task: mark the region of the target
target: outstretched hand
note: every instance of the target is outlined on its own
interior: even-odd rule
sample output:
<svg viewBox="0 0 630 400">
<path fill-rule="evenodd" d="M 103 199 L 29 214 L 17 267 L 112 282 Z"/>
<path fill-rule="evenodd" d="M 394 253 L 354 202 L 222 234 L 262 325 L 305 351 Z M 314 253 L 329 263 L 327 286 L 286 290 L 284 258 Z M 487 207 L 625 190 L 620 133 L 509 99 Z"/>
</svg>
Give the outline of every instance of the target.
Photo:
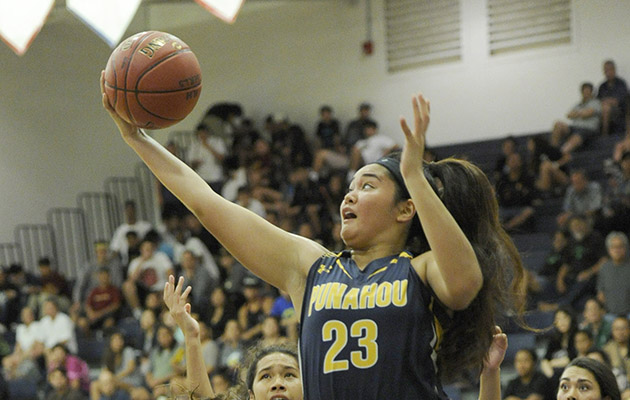
<svg viewBox="0 0 630 400">
<path fill-rule="evenodd" d="M 425 97 L 421 94 L 412 98 L 412 105 L 414 113 L 414 130 L 411 129 L 403 117 L 400 118 L 400 123 L 402 130 L 405 135 L 405 144 L 402 152 L 401 163 L 401 171 L 404 176 L 414 171 L 422 171 L 422 165 L 426 140 L 426 133 L 430 120 L 430 102 L 424 98 Z"/>
<path fill-rule="evenodd" d="M 495 326 L 495 332 L 493 336 L 493 340 L 488 351 L 487 357 L 484 360 L 484 370 L 498 370 L 503 362 L 508 346 L 508 342 L 507 335 L 503 332 L 499 326 Z"/>
<path fill-rule="evenodd" d="M 121 134 L 124 138 L 133 136 L 139 134 L 139 129 L 135 126 L 126 121 L 118 115 L 112 106 L 109 102 L 108 98 L 105 92 L 105 71 L 101 71 L 100 84 L 101 93 L 103 106 L 110 115 L 114 121 L 118 128 Z"/>
<path fill-rule="evenodd" d="M 199 323 L 191 316 L 191 305 L 187 302 L 188 296 L 192 289 L 189 285 L 182 293 L 184 278 L 180 276 L 176 286 L 174 276 L 170 274 L 168 281 L 165 285 L 163 299 L 175 321 L 182 330 L 185 336 L 191 335 L 198 336 L 200 332 Z"/>
</svg>

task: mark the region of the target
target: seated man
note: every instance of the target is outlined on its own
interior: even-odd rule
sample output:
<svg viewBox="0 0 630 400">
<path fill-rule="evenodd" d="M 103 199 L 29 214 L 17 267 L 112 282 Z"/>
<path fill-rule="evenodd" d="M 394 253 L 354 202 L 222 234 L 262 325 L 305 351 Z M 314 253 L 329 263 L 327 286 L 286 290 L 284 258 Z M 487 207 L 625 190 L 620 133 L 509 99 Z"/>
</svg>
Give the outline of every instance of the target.
<svg viewBox="0 0 630 400">
<path fill-rule="evenodd" d="M 167 281 L 169 275 L 174 273 L 173 264 L 166 254 L 156 251 L 156 244 L 148 240 L 144 240 L 141 245 L 141 255 L 133 260 L 129 265 L 128 276 L 122 287 L 125 298 L 135 317 L 139 320 L 141 313 L 141 305 L 148 293 L 153 292 L 160 292 Z"/>
<path fill-rule="evenodd" d="M 573 107 L 566 117 L 571 121 L 569 122 L 557 121 L 554 125 L 551 137 L 551 144 L 561 149 L 562 153 L 568 154 L 577 148 L 581 146 L 588 140 L 598 135 L 600 127 L 600 122 L 601 106 L 600 102 L 593 94 L 593 85 L 588 82 L 581 84 L 581 89 L 582 99 L 577 105 Z"/>
</svg>

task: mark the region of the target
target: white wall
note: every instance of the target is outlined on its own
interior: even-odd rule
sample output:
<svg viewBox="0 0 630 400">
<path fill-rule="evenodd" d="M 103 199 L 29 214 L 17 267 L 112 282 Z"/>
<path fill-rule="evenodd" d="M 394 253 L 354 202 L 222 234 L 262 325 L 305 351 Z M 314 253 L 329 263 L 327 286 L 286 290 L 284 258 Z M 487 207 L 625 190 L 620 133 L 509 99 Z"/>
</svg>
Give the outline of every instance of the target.
<svg viewBox="0 0 630 400">
<path fill-rule="evenodd" d="M 364 1 L 251 1 L 246 4 L 235 25 L 226 25 L 195 5 L 157 6 L 139 12 L 127 34 L 149 29 L 166 30 L 185 40 L 195 50 L 203 69 L 204 88 L 197 108 L 176 129 L 191 129 L 209 105 L 220 100 L 241 101 L 247 113 L 259 122 L 268 112 L 283 111 L 310 130 L 314 126 L 319 105 L 330 103 L 343 123 L 355 115 L 357 103 L 366 100 L 373 104 L 381 129 L 399 140 L 398 115 L 410 116 L 410 96 L 421 89 L 432 101 L 432 120 L 429 141 L 433 145 L 545 130 L 578 99 L 578 85 L 586 79 L 599 84 L 603 59 L 616 59 L 619 74 L 630 79 L 630 1 L 612 0 L 574 0 L 575 40 L 571 45 L 496 57 L 487 56 L 484 0 L 463 0 L 463 58 L 460 62 L 392 74 L 387 73 L 383 33 L 383 0 L 373 0 L 375 52 L 372 56 L 361 55 L 361 44 L 366 35 Z M 114 175 L 131 175 L 137 159 L 116 134 L 113 125 L 101 108 L 97 80 L 111 50 L 95 34 L 63 10 L 57 10 L 22 59 L 0 44 L 0 242 L 12 242 L 16 224 L 45 222 L 46 211 L 53 206 L 73 206 L 79 191 L 102 190 L 104 178 Z M 168 133 L 157 131 L 155 137 L 162 141 Z"/>
</svg>

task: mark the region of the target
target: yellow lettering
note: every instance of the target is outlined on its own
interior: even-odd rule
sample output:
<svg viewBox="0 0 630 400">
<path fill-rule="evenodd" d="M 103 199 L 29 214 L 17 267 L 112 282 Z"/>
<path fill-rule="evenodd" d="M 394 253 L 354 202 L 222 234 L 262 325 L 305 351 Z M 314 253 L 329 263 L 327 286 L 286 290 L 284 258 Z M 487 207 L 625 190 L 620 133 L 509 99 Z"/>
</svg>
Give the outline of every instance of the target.
<svg viewBox="0 0 630 400">
<path fill-rule="evenodd" d="M 359 293 L 359 289 L 357 288 L 351 288 L 346 294 L 343 301 L 342 306 L 341 308 L 345 310 L 350 309 L 359 309 L 358 299 Z"/>
<path fill-rule="evenodd" d="M 342 284 L 338 282 L 334 282 L 331 286 L 327 296 L 326 305 L 326 309 L 340 309 L 343 296 L 347 287 L 347 284 Z"/>
<path fill-rule="evenodd" d="M 406 279 L 401 281 L 399 280 L 394 281 L 393 286 L 393 293 L 392 300 L 394 305 L 398 307 L 404 307 L 407 303 L 407 292 L 408 280 Z"/>
<path fill-rule="evenodd" d="M 378 307 L 386 307 L 390 305 L 392 300 L 392 282 L 383 282 L 378 286 L 376 298 L 376 303 Z"/>
<path fill-rule="evenodd" d="M 377 289 L 377 283 L 372 284 L 363 286 L 361 290 L 360 299 L 360 309 L 372 308 L 376 307 L 375 306 L 375 301 Z"/>
<path fill-rule="evenodd" d="M 320 290 L 317 300 L 315 304 L 315 311 L 319 311 L 323 309 L 326 303 L 326 299 L 331 286 L 331 283 L 326 283 Z"/>
<path fill-rule="evenodd" d="M 312 312 L 313 306 L 317 298 L 318 294 L 320 290 L 320 285 L 316 285 L 318 286 L 314 286 L 312 289 L 309 306 L 309 311 L 308 315 L 310 316 Z"/>
</svg>

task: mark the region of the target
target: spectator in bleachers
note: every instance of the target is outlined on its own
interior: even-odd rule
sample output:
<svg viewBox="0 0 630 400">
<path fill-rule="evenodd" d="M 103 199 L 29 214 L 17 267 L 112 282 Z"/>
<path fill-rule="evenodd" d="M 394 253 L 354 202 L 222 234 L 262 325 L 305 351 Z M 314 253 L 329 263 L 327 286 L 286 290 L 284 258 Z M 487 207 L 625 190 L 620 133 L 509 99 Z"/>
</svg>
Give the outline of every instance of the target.
<svg viewBox="0 0 630 400">
<path fill-rule="evenodd" d="M 275 298 L 269 315 L 278 318 L 280 322 L 280 325 L 285 332 L 287 337 L 292 341 L 297 342 L 299 321 L 289 295 L 288 292 L 280 291 L 280 295 Z"/>
<path fill-rule="evenodd" d="M 138 361 L 138 351 L 126 345 L 124 335 L 120 332 L 115 332 L 109 337 L 108 344 L 103 354 L 103 360 L 102 365 L 103 369 L 107 370 L 114 374 L 116 381 L 123 385 L 129 389 L 133 387 L 141 387 L 144 383 L 144 379 Z"/>
<path fill-rule="evenodd" d="M 125 240 L 127 244 L 127 248 L 125 254 L 120 257 L 125 279 L 127 278 L 129 263 L 132 260 L 140 256 L 140 246 L 142 242 L 142 238 L 138 234 L 136 231 L 130 230 L 125 235 Z M 128 261 L 122 261 L 126 259 Z"/>
<path fill-rule="evenodd" d="M 569 222 L 569 230 L 571 237 L 568 246 L 569 261 L 561 267 L 558 273 L 556 284 L 556 288 L 561 297 L 558 304 L 570 305 L 577 310 L 582 310 L 585 300 L 589 297 L 596 295 L 596 282 L 597 274 L 606 259 L 606 253 L 604 240 L 598 232 L 593 230 L 590 222 L 586 217 L 579 215 L 574 215 Z"/>
<path fill-rule="evenodd" d="M 183 219 L 186 230 L 183 241 L 180 237 L 179 241 L 185 245 L 189 238 L 196 238 L 201 241 L 207 250 L 212 254 L 217 254 L 221 246 L 215 237 L 207 230 L 203 226 L 199 220 L 194 214 L 187 212 Z M 178 258 L 176 254 L 176 259 Z"/>
<path fill-rule="evenodd" d="M 598 274 L 597 291 L 597 295 L 599 299 L 606 307 L 609 312 L 616 315 L 626 315 L 630 314 L 630 252 L 628 249 L 629 244 L 627 235 L 620 232 L 612 232 L 606 236 L 606 246 L 609 258 L 604 262 Z"/>
<path fill-rule="evenodd" d="M 188 211 L 181 201 L 166 188 L 159 180 L 155 180 L 157 190 L 155 191 L 156 195 L 156 199 L 160 208 L 160 215 L 171 215 L 182 216 Z M 166 150 L 180 159 L 182 158 L 176 142 L 171 140 L 172 141 L 167 142 L 165 146 Z"/>
<path fill-rule="evenodd" d="M 557 222 L 560 227 L 565 226 L 568 221 L 573 215 L 580 214 L 593 218 L 600 212 L 603 202 L 603 195 L 601 185 L 595 181 L 590 181 L 586 170 L 582 169 L 576 169 L 571 172 L 570 179 L 571 184 L 565 194 L 563 204 L 563 212 L 557 217 Z"/>
<path fill-rule="evenodd" d="M 587 357 L 598 361 L 605 365 L 612 370 L 616 380 L 619 389 L 622 394 L 622 399 L 627 400 L 630 393 L 630 389 L 628 385 L 628 381 L 624 372 L 612 368 L 610 358 L 607 353 L 603 349 L 597 348 L 592 348 L 587 355 Z"/>
<path fill-rule="evenodd" d="M 184 277 L 184 285 L 193 287 L 190 297 L 189 297 L 193 312 L 198 313 L 202 308 L 207 307 L 208 300 L 207 299 L 208 293 L 211 293 L 213 288 L 217 284 L 217 280 L 213 279 L 205 268 L 200 263 L 202 259 L 189 250 L 185 250 L 182 254 L 180 264 L 180 271 L 178 275 Z"/>
<path fill-rule="evenodd" d="M 373 121 L 369 121 L 365 123 L 364 132 L 364 138 L 356 142 L 351 151 L 350 170 L 347 175 L 350 179 L 358 169 L 364 165 L 373 162 L 399 148 L 398 144 L 389 136 L 379 132 L 377 123 Z"/>
<path fill-rule="evenodd" d="M 544 263 L 539 271 L 538 275 L 543 278 L 543 291 L 548 293 L 546 294 L 555 293 L 548 300 L 558 295 L 555 289 L 558 273 L 561 267 L 569 262 L 569 250 L 568 246 L 570 238 L 569 233 L 565 230 L 556 230 L 553 235 L 552 246 L 549 252 L 545 258 Z"/>
<path fill-rule="evenodd" d="M 78 313 L 87 299 L 90 292 L 99 285 L 99 271 L 102 267 L 108 269 L 111 282 L 113 286 L 120 288 L 124 280 L 123 271 L 118 258 L 111 255 L 109 251 L 109 246 L 107 242 L 103 241 L 98 241 L 94 244 L 95 260 L 92 262 L 87 262 L 77 271 L 77 279 L 73 287 L 73 293 L 72 295 L 73 305 L 71 309 L 72 314 Z"/>
<path fill-rule="evenodd" d="M 625 153 L 630 153 L 630 127 L 623 139 L 615 144 L 613 152 L 613 161 L 616 163 L 620 163 Z"/>
<path fill-rule="evenodd" d="M 501 144 L 501 154 L 495 163 L 495 167 L 493 173 L 493 181 L 497 182 L 501 176 L 505 173 L 509 172 L 506 164 L 508 157 L 512 154 L 517 153 L 517 145 L 516 141 L 513 136 L 509 136 L 503 140 Z"/>
<path fill-rule="evenodd" d="M 126 390 L 123 384 L 121 384 L 112 372 L 106 368 L 100 370 L 97 380 L 93 381 L 90 387 L 90 400 L 132 400 L 128 390 Z"/>
<path fill-rule="evenodd" d="M 537 368 L 538 357 L 534 349 L 519 349 L 516 353 L 514 361 L 514 367 L 518 375 L 509 381 L 503 395 L 503 400 L 543 400 L 546 392 L 548 380 Z"/>
<path fill-rule="evenodd" d="M 204 364 L 206 368 L 206 372 L 209 376 L 217 369 L 218 365 L 219 349 L 218 343 L 213 339 L 213 334 L 210 328 L 202 321 L 198 321 L 200 329 L 200 339 Z"/>
<path fill-rule="evenodd" d="M 114 232 L 110 244 L 110 250 L 118 254 L 121 260 L 122 266 L 127 266 L 131 260 L 128 253 L 130 247 L 128 243 L 127 233 L 131 231 L 135 232 L 138 238 L 142 239 L 147 232 L 152 229 L 152 225 L 148 221 L 138 220 L 137 215 L 136 203 L 132 200 L 126 200 L 124 206 L 125 222 L 120 225 Z"/>
<path fill-rule="evenodd" d="M 626 316 L 617 316 L 612 323 L 612 338 L 603 348 L 610 359 L 613 372 L 622 375 L 626 378 L 626 382 L 630 382 L 630 322 Z"/>
<path fill-rule="evenodd" d="M 334 149 L 342 145 L 342 140 L 340 132 L 339 121 L 333 117 L 333 109 L 328 105 L 321 106 L 319 111 L 320 117 L 315 132 L 315 137 L 317 140 L 317 148 Z"/>
<path fill-rule="evenodd" d="M 28 307 L 24 307 L 21 311 L 21 319 L 22 323 L 17 326 L 16 330 L 15 343 L 14 348 L 11 354 L 3 358 L 2 362 L 3 370 L 5 377 L 10 380 L 23 378 L 35 382 L 39 381 L 40 373 L 38 365 L 38 359 L 42 356 L 44 348 L 43 341 L 39 324 L 36 320 L 34 311 Z"/>
<path fill-rule="evenodd" d="M 553 328 L 549 335 L 549 340 L 547 344 L 544 358 L 541 362 L 541 369 L 547 378 L 552 379 L 559 376 L 565 366 L 575 357 L 576 353 L 574 342 L 574 335 L 577 330 L 577 321 L 572 309 L 565 307 L 561 307 L 555 312 L 554 317 Z"/>
<path fill-rule="evenodd" d="M 69 316 L 61 311 L 55 299 L 50 298 L 43 302 L 42 308 L 44 317 L 39 320 L 39 327 L 42 335 L 41 338 L 45 348 L 45 352 L 47 355 L 55 345 L 61 344 L 65 346 L 71 353 L 76 354 L 78 349 L 75 332 L 75 325 Z"/>
<path fill-rule="evenodd" d="M 262 346 L 267 347 L 273 345 L 284 343 L 288 342 L 288 338 L 282 334 L 280 323 L 278 318 L 269 315 L 265 317 L 262 323 L 262 330 L 261 328 L 262 336 L 259 342 Z"/>
<path fill-rule="evenodd" d="M 195 139 L 191 144 L 186 155 L 186 159 L 191 167 L 216 191 L 220 194 L 224 179 L 223 168 L 222 163 L 228 151 L 224 140 L 217 132 L 213 132 L 207 124 L 199 123 L 195 130 Z"/>
<path fill-rule="evenodd" d="M 519 153 L 512 153 L 507 158 L 504 172 L 500 176 L 496 184 L 496 190 L 499 207 L 499 214 L 506 232 L 523 231 L 533 231 L 534 227 L 535 203 L 537 199 L 537 194 L 534 185 L 534 178 L 528 174 L 523 165 L 522 158 Z"/>
<path fill-rule="evenodd" d="M 580 326 L 583 329 L 590 331 L 593 337 L 594 345 L 598 348 L 602 348 L 607 343 L 611 336 L 611 322 L 604 318 L 606 314 L 606 310 L 603 303 L 599 301 L 595 296 L 586 301 L 583 313 L 583 320 Z"/>
<path fill-rule="evenodd" d="M 25 271 L 22 265 L 14 262 L 9 268 L 7 272 L 7 278 L 9 282 L 19 289 L 18 297 L 20 306 L 24 306 L 26 305 L 31 294 L 35 293 L 37 289 L 36 285 L 37 281 L 36 277 L 30 273 Z M 37 310 L 33 311 L 37 314 Z"/>
<path fill-rule="evenodd" d="M 149 309 L 145 309 L 142 313 L 140 320 L 140 325 L 142 333 L 140 343 L 141 341 L 141 347 L 140 349 L 143 357 L 148 357 L 151 351 L 151 349 L 157 346 L 157 330 L 158 326 L 157 321 L 157 317 L 154 311 Z"/>
<path fill-rule="evenodd" d="M 542 136 L 536 136 L 528 139 L 527 144 L 530 159 L 528 164 L 531 174 L 536 177 L 536 188 L 547 197 L 556 196 L 562 193 L 569 181 L 567 164 L 571 158 L 569 154 L 564 154 L 557 148 L 553 146 Z"/>
<path fill-rule="evenodd" d="M 101 267 L 98 274 L 99 285 L 91 290 L 84 305 L 84 308 L 90 330 L 111 330 L 115 325 L 119 317 L 119 312 L 122 305 L 122 294 L 119 288 L 112 283 L 110 271 L 107 267 Z"/>
<path fill-rule="evenodd" d="M 618 168 L 613 167 L 607 171 L 608 177 L 607 185 L 605 189 L 602 210 L 597 219 L 596 226 L 603 234 L 607 234 L 613 230 L 630 232 L 630 152 L 623 155 Z"/>
<path fill-rule="evenodd" d="M 29 296 L 28 305 L 34 309 L 40 310 L 40 316 L 44 315 L 41 312 L 43 302 L 50 298 L 55 298 L 60 309 L 64 311 L 68 311 L 70 307 L 70 300 L 71 294 L 70 287 L 64 276 L 52 268 L 51 261 L 48 257 L 43 257 L 38 260 L 39 275 L 36 276 L 35 291 Z"/>
<path fill-rule="evenodd" d="M 8 272 L 5 267 L 0 265 L 0 324 L 8 328 L 18 320 L 21 306 L 20 301 L 20 289 L 9 280 Z"/>
<path fill-rule="evenodd" d="M 227 321 L 223 335 L 218 339 L 219 351 L 219 366 L 227 368 L 231 377 L 235 377 L 235 374 L 240 364 L 243 360 L 245 356 L 246 348 L 243 341 L 241 339 L 241 330 L 238 321 L 234 320 Z"/>
<path fill-rule="evenodd" d="M 265 208 L 261 202 L 252 196 L 251 188 L 248 184 L 238 189 L 237 197 L 235 203 L 236 203 L 262 217 L 265 218 L 266 214 Z"/>
<path fill-rule="evenodd" d="M 216 395 L 219 396 L 226 393 L 232 384 L 230 372 L 225 368 L 219 368 L 210 375 L 210 379 L 213 390 Z"/>
<path fill-rule="evenodd" d="M 72 386 L 72 382 L 68 377 L 66 369 L 62 366 L 58 366 L 51 370 L 48 375 L 48 381 L 53 389 L 46 395 L 46 400 L 87 400 L 87 395 L 77 388 Z"/>
<path fill-rule="evenodd" d="M 576 353 L 576 357 L 585 357 L 594 345 L 594 339 L 591 331 L 584 329 L 578 329 L 574 335 L 574 341 Z"/>
<path fill-rule="evenodd" d="M 625 115 L 627 106 L 626 101 L 628 94 L 627 86 L 625 81 L 617 76 L 615 64 L 613 60 L 604 61 L 603 70 L 605 77 L 605 81 L 600 84 L 597 95 L 598 99 L 601 101 L 602 111 L 602 127 L 601 131 L 602 135 L 606 135 L 613 133 L 613 129 L 620 130 L 624 129 Z"/>
<path fill-rule="evenodd" d="M 238 309 L 238 320 L 241 331 L 241 339 L 247 344 L 251 344 L 262 336 L 262 323 L 265 317 L 262 305 L 261 287 L 262 283 L 259 279 L 247 275 L 243 280 L 243 294 L 245 298 L 245 303 Z"/>
<path fill-rule="evenodd" d="M 569 154 L 574 150 L 580 147 L 599 134 L 600 128 L 601 102 L 594 96 L 592 83 L 586 82 L 581 85 L 581 94 L 582 98 L 580 102 L 572 108 L 566 116 L 570 122 L 559 121 L 555 122 L 551 135 L 551 144 L 561 150 L 565 154 Z"/>
<path fill-rule="evenodd" d="M 135 317 L 139 319 L 141 314 L 141 305 L 149 292 L 160 292 L 167 281 L 169 275 L 174 273 L 173 265 L 169 258 L 163 253 L 156 251 L 155 247 L 155 243 L 149 240 L 144 240 L 141 245 L 141 255 L 130 262 L 128 276 L 122 287 L 124 296 Z"/>
<path fill-rule="evenodd" d="M 230 302 L 224 288 L 220 286 L 216 286 L 210 294 L 210 305 L 203 310 L 202 309 L 201 320 L 206 323 L 213 333 L 215 339 L 223 335 L 226 325 L 229 320 L 235 320 L 237 317 L 237 312 L 232 302 Z"/>
<path fill-rule="evenodd" d="M 351 121 L 346 128 L 344 141 L 348 150 L 352 148 L 356 142 L 364 138 L 364 129 L 368 121 L 372 121 L 371 116 L 372 108 L 370 104 L 364 102 L 360 104 L 358 110 L 359 114 L 357 118 Z"/>
<path fill-rule="evenodd" d="M 89 393 L 89 387 L 90 381 L 88 364 L 80 358 L 70 353 L 65 345 L 61 344 L 56 344 L 52 349 L 47 359 L 47 372 L 49 376 L 56 369 L 60 368 L 60 367 L 65 369 L 67 378 L 69 382 L 69 386 L 74 389 L 78 389 L 85 393 Z"/>
<path fill-rule="evenodd" d="M 166 395 L 168 391 L 167 383 L 174 377 L 178 375 L 180 370 L 183 359 L 183 349 L 179 347 L 174 337 L 174 332 L 168 327 L 164 325 L 160 325 L 157 330 L 157 346 L 152 349 L 149 358 L 149 366 L 148 370 L 145 374 L 145 382 L 156 398 L 162 395 Z"/>
</svg>

